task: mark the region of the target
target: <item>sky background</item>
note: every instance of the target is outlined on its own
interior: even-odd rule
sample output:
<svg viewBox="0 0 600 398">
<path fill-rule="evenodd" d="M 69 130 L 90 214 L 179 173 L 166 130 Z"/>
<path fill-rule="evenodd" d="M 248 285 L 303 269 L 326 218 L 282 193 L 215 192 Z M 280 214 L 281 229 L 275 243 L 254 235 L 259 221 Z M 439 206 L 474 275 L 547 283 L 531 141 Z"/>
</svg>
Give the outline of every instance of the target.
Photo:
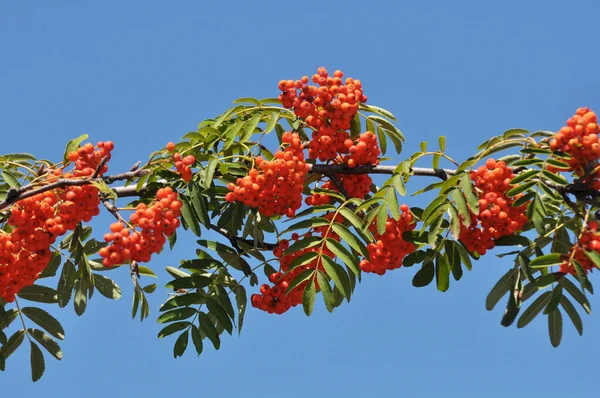
<svg viewBox="0 0 600 398">
<path fill-rule="evenodd" d="M 447 152 L 462 161 L 486 138 L 514 127 L 557 130 L 580 105 L 600 109 L 600 86 L 597 18 L 600 7 L 599 1 L 393 1 L 295 2 L 271 1 L 4 1 L 0 2 L 0 152 L 30 152 L 41 158 L 59 159 L 68 140 L 86 132 L 92 141 L 115 140 L 116 146 L 109 170 L 123 172 L 153 151 L 195 129 L 198 123 L 227 109 L 236 97 L 276 97 L 278 81 L 313 74 L 319 65 L 361 79 L 370 103 L 391 109 L 407 139 L 404 153 L 391 164 L 409 155 L 423 139 L 436 143 L 438 135 L 447 135 Z M 151 296 L 152 316 L 142 323 L 130 319 L 132 288 L 126 272 L 112 272 L 125 294 L 116 303 L 95 295 L 83 317 L 76 317 L 71 305 L 63 311 L 52 310 L 66 328 L 66 340 L 61 343 L 65 356 L 60 364 L 46 354 L 47 370 L 41 382 L 31 384 L 28 347 L 22 347 L 7 363 L 7 371 L 0 374 L 0 395 L 114 397 L 137 396 L 306 397 L 506 397 L 598 397 L 595 375 L 600 317 L 584 317 L 584 337 L 579 337 L 566 317 L 562 346 L 554 350 L 549 342 L 545 317 L 541 316 L 525 329 L 503 328 L 499 323 L 503 307 L 488 313 L 483 306 L 487 292 L 511 264 L 488 255 L 446 293 L 437 292 L 434 286 L 418 289 L 410 284 L 416 268 L 395 270 L 382 277 L 365 275 L 351 302 L 329 315 L 319 298 L 313 316 L 308 319 L 299 307 L 280 317 L 249 308 L 241 337 L 222 335 L 222 348 L 216 352 L 206 342 L 204 355 L 197 359 L 191 344 L 184 358 L 172 359 L 173 338 L 158 340 L 157 309 L 167 296 L 161 287 Z M 159 286 L 168 281 L 164 267 L 194 256 L 194 239 L 180 237 L 176 250 L 156 257 L 149 265 L 160 275 Z M 103 215 L 94 222 L 98 239 L 112 220 Z M 410 205 L 426 205 L 420 197 L 406 200 Z"/>
</svg>

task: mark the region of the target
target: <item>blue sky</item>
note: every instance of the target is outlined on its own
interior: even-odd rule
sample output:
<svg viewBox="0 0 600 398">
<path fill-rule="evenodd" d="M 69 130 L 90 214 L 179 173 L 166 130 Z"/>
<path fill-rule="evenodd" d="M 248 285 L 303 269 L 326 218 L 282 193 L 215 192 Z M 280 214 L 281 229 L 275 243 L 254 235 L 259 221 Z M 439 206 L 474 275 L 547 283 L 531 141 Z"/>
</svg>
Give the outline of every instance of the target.
<svg viewBox="0 0 600 398">
<path fill-rule="evenodd" d="M 458 1 L 336 2 L 68 1 L 0 2 L 0 152 L 30 152 L 44 158 L 60 159 L 66 140 L 87 132 L 93 141 L 113 139 L 116 145 L 110 170 L 122 172 L 170 140 L 176 141 L 204 119 L 223 112 L 236 97 L 275 97 L 279 80 L 312 74 L 321 65 L 361 79 L 370 102 L 394 111 L 407 138 L 404 156 L 417 149 L 421 139 L 436 142 L 439 135 L 448 136 L 447 151 L 458 159 L 467 158 L 482 140 L 512 127 L 557 130 L 579 105 L 600 109 L 600 88 L 597 20 L 600 4 L 596 1 Z M 53 312 L 66 327 L 65 359 L 59 364 L 48 356 L 46 376 L 33 386 L 29 377 L 27 348 L 11 357 L 0 379 L 1 395 L 70 396 L 80 392 L 89 397 L 190 395 L 234 397 L 382 397 L 395 396 L 426 397 L 577 396 L 583 398 L 598 396 L 593 375 L 600 346 L 595 338 L 600 332 L 600 319 L 586 316 L 583 339 L 566 322 L 562 346 L 554 350 L 549 343 L 543 316 L 523 330 L 500 327 L 501 310 L 487 312 L 484 307 L 485 294 L 511 264 L 488 255 L 446 293 L 411 287 L 413 269 L 401 269 L 382 276 L 366 275 L 350 303 L 329 314 L 319 300 L 313 316 L 307 319 L 299 308 L 278 318 L 249 308 L 241 337 L 224 337 L 221 351 L 207 349 L 199 359 L 190 351 L 179 360 L 172 359 L 172 340 L 157 340 L 158 325 L 154 320 L 166 293 L 160 289 L 152 296 L 152 318 L 143 323 L 130 320 L 131 287 L 126 275 L 113 275 L 125 292 L 121 301 L 111 302 L 95 296 L 82 319 L 70 308 Z M 164 267 L 194 255 L 193 238 L 181 238 L 175 252 L 166 251 L 149 265 L 167 282 Z M 112 220 L 103 216 L 94 223 L 99 238 Z M 406 199 L 412 205 L 424 205 L 421 198 Z"/>
</svg>

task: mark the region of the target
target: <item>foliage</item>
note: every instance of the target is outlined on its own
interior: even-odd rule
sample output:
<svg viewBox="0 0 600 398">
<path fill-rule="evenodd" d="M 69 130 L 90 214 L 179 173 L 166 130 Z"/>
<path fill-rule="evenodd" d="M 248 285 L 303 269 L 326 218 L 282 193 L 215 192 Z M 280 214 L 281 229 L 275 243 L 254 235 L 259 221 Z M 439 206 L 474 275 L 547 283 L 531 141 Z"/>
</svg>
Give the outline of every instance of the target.
<svg viewBox="0 0 600 398">
<path fill-rule="evenodd" d="M 415 287 L 433 285 L 443 293 L 493 247 L 508 248 L 498 255 L 511 267 L 491 289 L 484 306 L 492 311 L 503 298 L 506 303 L 500 324 L 523 328 L 539 315 L 546 315 L 551 345 L 560 345 L 564 313 L 580 334 L 584 333 L 580 312 L 592 313 L 588 295 L 594 292 L 587 272 L 600 266 L 600 241 L 597 222 L 600 148 L 597 142 L 597 122 L 594 113 L 582 107 L 559 133 L 513 129 L 482 143 L 474 155 L 459 163 L 445 152 L 446 137 L 440 137 L 436 150 L 423 141 L 419 150 L 395 166 L 381 165 L 390 150 L 400 155 L 404 139 L 392 112 L 366 103 L 360 80 L 345 79 L 338 70 L 332 77 L 322 68 L 310 79 L 280 81 L 281 97 L 264 99 L 240 98 L 220 116 L 202 121 L 196 130 L 151 155 L 147 163 L 122 174 L 106 175 L 112 143 L 82 144 L 88 137 L 84 135 L 70 141 L 58 164 L 22 152 L 0 156 L 0 312 L 0 371 L 14 351 L 30 342 L 32 380 L 37 381 L 45 371 L 45 352 L 60 361 L 63 354 L 57 341 L 66 338 L 60 322 L 38 303 L 67 307 L 70 303 L 81 317 L 95 292 L 111 300 L 120 299 L 122 289 L 106 275 L 127 268 L 133 281 L 132 316 L 143 320 L 151 314 L 146 295 L 154 293 L 156 283 L 145 284 L 146 277 L 156 277 L 151 268 L 142 265 L 167 244 L 176 245 L 178 226 L 197 237 L 196 257 L 165 268 L 172 278 L 164 287 L 172 293 L 160 308 L 161 339 L 173 335 L 175 358 L 183 355 L 191 347 L 199 356 L 208 345 L 219 349 L 224 333 L 241 332 L 248 304 L 278 315 L 301 303 L 305 314 L 311 315 L 319 292 L 329 312 L 350 300 L 364 273 L 384 274 L 399 267 L 415 267 L 412 282 Z M 421 208 L 399 205 L 411 178 L 432 177 L 439 180 L 412 194 L 435 193 L 435 197 Z M 101 242 L 88 224 L 102 204 L 117 220 Z M 373 184 L 370 175 L 387 175 L 380 187 Z M 431 158 L 431 168 L 417 167 L 426 158 Z M 67 212 L 68 203 L 87 209 Z M 454 165 L 454 169 L 440 169 L 441 161 Z M 487 158 L 502 151 L 507 155 L 495 160 Z M 131 203 L 116 205 L 128 197 L 135 197 Z M 132 210 L 128 222 L 121 214 Z"/>
</svg>

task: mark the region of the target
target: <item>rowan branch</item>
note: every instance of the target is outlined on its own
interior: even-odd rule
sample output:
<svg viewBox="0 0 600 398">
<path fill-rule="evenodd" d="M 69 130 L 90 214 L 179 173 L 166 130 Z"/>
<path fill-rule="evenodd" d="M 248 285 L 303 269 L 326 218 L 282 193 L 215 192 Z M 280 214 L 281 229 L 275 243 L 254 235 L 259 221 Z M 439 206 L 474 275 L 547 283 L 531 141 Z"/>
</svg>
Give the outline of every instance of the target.
<svg viewBox="0 0 600 398">
<path fill-rule="evenodd" d="M 17 188 L 12 187 L 8 190 L 6 199 L 0 203 L 0 210 L 4 209 L 10 205 L 20 200 L 24 199 L 55 189 L 59 189 L 74 186 L 82 186 L 91 184 L 95 182 L 105 182 L 106 184 L 110 184 L 116 181 L 131 180 L 150 173 L 152 171 L 145 169 L 129 172 L 98 178 L 61 178 L 57 179 L 51 183 L 43 185 L 33 184 L 24 186 Z"/>
<path fill-rule="evenodd" d="M 248 245 L 253 246 L 255 242 L 253 239 L 246 239 L 230 234 L 227 230 L 223 229 L 211 224 L 210 229 L 218 233 L 228 239 L 233 246 L 239 249 L 237 243 L 242 242 Z M 272 243 L 264 242 L 258 247 L 265 250 L 272 250 L 279 245 L 276 243 Z"/>
</svg>

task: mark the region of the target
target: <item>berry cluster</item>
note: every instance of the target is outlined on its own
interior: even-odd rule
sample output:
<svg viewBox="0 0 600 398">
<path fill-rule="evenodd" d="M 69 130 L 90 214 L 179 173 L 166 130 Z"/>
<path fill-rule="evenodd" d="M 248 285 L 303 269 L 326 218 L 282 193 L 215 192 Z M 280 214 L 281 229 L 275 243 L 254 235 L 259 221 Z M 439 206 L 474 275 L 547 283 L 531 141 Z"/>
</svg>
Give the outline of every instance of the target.
<svg viewBox="0 0 600 398">
<path fill-rule="evenodd" d="M 319 67 L 316 75 L 312 75 L 312 82 L 319 86 L 308 85 L 309 79 L 306 75 L 300 80 L 283 80 L 279 82 L 279 88 L 282 92 L 279 98 L 285 108 L 293 108 L 296 115 L 300 118 L 305 120 L 308 125 L 314 129 L 309 146 L 308 158 L 324 161 L 335 159 L 338 153 L 348 153 L 348 148 L 344 142 L 350 138 L 346 130 L 350 130 L 350 123 L 358 111 L 358 105 L 367 101 L 367 97 L 363 94 L 361 81 L 350 78 L 342 80 L 343 72 L 336 70 L 331 78 L 325 68 Z"/>
<path fill-rule="evenodd" d="M 554 136 L 550 142 L 550 148 L 554 151 L 561 151 L 570 154 L 572 157 L 568 162 L 571 167 L 571 170 L 580 176 L 587 174 L 586 167 L 590 162 L 594 162 L 600 159 L 600 143 L 598 137 L 600 130 L 598 123 L 597 115 L 588 108 L 584 107 L 578 109 L 575 115 L 567 120 L 567 125 L 563 127 Z"/>
<path fill-rule="evenodd" d="M 478 193 L 479 203 L 479 215 L 471 214 L 471 224 L 467 227 L 461 224 L 459 239 L 467 248 L 471 252 L 476 252 L 482 255 L 495 246 L 494 241 L 504 236 L 508 236 L 520 231 L 528 220 L 525 214 L 526 204 L 516 207 L 511 206 L 521 195 L 511 198 L 507 197 L 506 193 L 510 188 L 510 182 L 514 176 L 512 170 L 502 161 L 497 162 L 491 158 L 486 161 L 486 164 L 471 172 L 471 179 L 475 182 L 475 186 Z"/>
<path fill-rule="evenodd" d="M 360 267 L 363 272 L 374 273 L 381 275 L 385 274 L 389 270 L 393 270 L 401 267 L 403 258 L 408 254 L 412 253 L 416 248 L 413 243 L 404 241 L 402 236 L 403 232 L 414 230 L 416 226 L 413 215 L 411 214 L 407 205 L 401 205 L 400 209 L 402 213 L 398 221 L 389 216 L 386 222 L 386 231 L 382 234 L 377 233 L 377 221 L 375 220 L 369 228 L 373 234 L 376 241 L 368 245 L 369 259 L 365 259 L 360 262 Z"/>
<path fill-rule="evenodd" d="M 366 174 L 335 174 L 335 178 L 342 183 L 349 197 L 352 197 L 362 199 L 371 191 L 372 180 L 370 176 Z M 305 203 L 310 206 L 322 205 L 330 203 L 330 197 L 325 194 L 314 194 L 305 199 Z M 335 183 L 331 181 L 327 181 L 322 186 L 323 189 L 339 192 L 339 190 Z"/>
<path fill-rule="evenodd" d="M 193 155 L 188 155 L 182 158 L 181 154 L 177 152 L 173 154 L 172 158 L 174 162 L 176 170 L 184 181 L 190 181 L 192 177 L 192 173 L 191 166 L 197 161 Z"/>
<path fill-rule="evenodd" d="M 261 157 L 256 158 L 257 168 L 252 168 L 247 176 L 238 179 L 235 184 L 229 184 L 228 188 L 231 192 L 226 195 L 225 199 L 229 202 L 239 201 L 254 208 L 258 208 L 260 213 L 265 216 L 271 216 L 277 214 L 293 217 L 296 211 L 302 204 L 302 192 L 304 188 L 304 179 L 309 170 L 309 165 L 304 162 L 303 145 L 298 134 L 287 132 L 282 135 L 282 142 L 287 145 L 283 151 L 280 150 L 276 152 L 272 161 L 268 161 Z"/>
<path fill-rule="evenodd" d="M 301 273 L 306 270 L 313 269 L 324 270 L 319 257 L 308 263 L 289 270 L 294 259 L 309 252 L 321 253 L 333 258 L 336 256 L 325 246 L 319 246 L 306 248 L 296 252 L 288 254 L 283 254 L 290 244 L 289 240 L 281 240 L 278 245 L 273 251 L 274 256 L 279 258 L 280 266 L 280 271 L 269 275 L 269 279 L 273 286 L 266 284 L 261 285 L 260 290 L 260 294 L 252 294 L 251 301 L 253 306 L 269 313 L 282 314 L 301 303 L 303 292 L 308 282 L 304 281 L 287 293 L 290 283 Z M 340 237 L 326 226 L 315 228 L 314 233 L 320 233 L 323 238 L 330 238 L 340 241 Z M 296 233 L 292 234 L 292 241 L 297 241 L 301 238 L 306 239 L 312 237 L 312 233 L 309 232 L 301 236 Z M 334 213 L 329 213 L 323 217 L 331 221 L 333 218 Z M 338 222 L 343 222 L 343 217 L 338 214 L 335 221 Z M 316 280 L 315 280 L 316 289 L 320 289 Z"/>
<path fill-rule="evenodd" d="M 111 232 L 104 235 L 104 240 L 110 244 L 100 250 L 99 254 L 103 259 L 103 265 L 107 267 L 127 263 L 131 261 L 142 262 L 150 261 L 152 254 L 161 252 L 168 236 L 172 236 L 180 225 L 179 219 L 182 203 L 177 197 L 177 193 L 169 187 L 157 189 L 155 201 L 149 205 L 142 203 L 138 204 L 135 211 L 130 217 L 129 223 L 132 228 L 128 228 L 123 222 L 115 222 L 110 227 Z M 138 226 L 141 231 L 134 230 Z"/>
<path fill-rule="evenodd" d="M 0 234 L 0 297 L 9 302 L 14 301 L 16 294 L 24 287 L 32 285 L 49 263 L 51 256 L 50 247 L 58 237 L 75 228 L 82 221 L 88 222 L 99 213 L 100 198 L 98 188 L 92 185 L 81 185 L 48 191 L 17 201 L 10 209 L 10 215 L 7 222 L 13 228 L 11 232 Z M 68 154 L 68 158 L 75 166 L 72 172 L 65 173 L 60 169 L 48 171 L 47 182 L 52 182 L 59 178 L 70 179 L 86 176 L 100 175 L 107 171 L 106 161 L 110 160 L 110 153 L 114 147 L 113 142 L 99 142 L 96 149 L 89 143 Z M 107 158 L 103 165 L 96 171 L 105 157 Z"/>
<path fill-rule="evenodd" d="M 381 152 L 378 145 L 376 135 L 369 131 L 364 132 L 366 133 L 361 134 L 357 143 L 349 139 L 345 141 L 345 145 L 348 149 L 349 155 L 345 156 L 343 162 L 347 164 L 351 168 L 361 165 L 375 165 L 379 164 L 379 156 Z"/>
<path fill-rule="evenodd" d="M 103 165 L 98 171 L 97 176 L 100 176 L 108 170 L 106 163 L 111 157 L 111 152 L 114 148 L 114 144 L 111 140 L 104 142 L 98 142 L 95 149 L 92 143 L 87 143 L 79 148 L 77 151 L 70 152 L 67 156 L 69 161 L 75 162 L 75 169 L 73 172 L 73 176 L 77 177 L 84 176 L 89 176 L 93 175 L 100 164 L 103 158 L 107 158 Z"/>
<path fill-rule="evenodd" d="M 560 272 L 565 274 L 569 273 L 573 275 L 577 275 L 575 268 L 570 260 L 571 258 L 579 262 L 586 273 L 594 269 L 595 268 L 593 262 L 589 259 L 585 253 L 587 251 L 594 251 L 600 254 L 600 232 L 598 229 L 600 223 L 594 221 L 589 222 L 585 230 L 582 234 L 577 244 L 572 247 L 570 253 L 566 257 L 564 262 L 560 264 Z"/>
</svg>

